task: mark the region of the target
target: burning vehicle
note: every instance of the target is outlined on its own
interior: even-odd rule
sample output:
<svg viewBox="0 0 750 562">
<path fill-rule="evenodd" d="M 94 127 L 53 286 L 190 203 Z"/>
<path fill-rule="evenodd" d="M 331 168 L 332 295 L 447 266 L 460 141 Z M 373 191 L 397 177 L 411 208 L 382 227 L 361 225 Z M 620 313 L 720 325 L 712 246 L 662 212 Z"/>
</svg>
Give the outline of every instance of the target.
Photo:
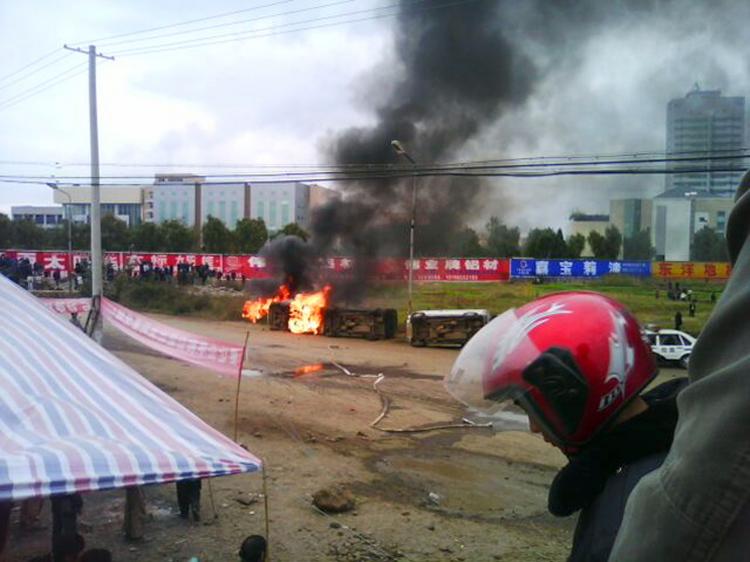
<svg viewBox="0 0 750 562">
<path fill-rule="evenodd" d="M 441 345 L 462 346 L 479 330 L 490 321 L 491 317 L 489 311 L 482 309 L 453 309 L 451 310 L 423 310 L 414 312 L 407 318 L 406 331 L 407 339 L 412 346 Z"/>
<path fill-rule="evenodd" d="M 332 289 L 328 285 L 319 291 L 308 293 L 301 292 L 293 295 L 288 285 L 281 285 L 274 296 L 247 301 L 243 308 L 243 318 L 255 323 L 267 316 L 270 330 L 283 330 L 298 334 L 312 334 L 336 337 L 359 337 L 372 340 L 393 338 L 396 334 L 398 322 L 396 309 L 350 309 L 330 306 Z"/>
</svg>

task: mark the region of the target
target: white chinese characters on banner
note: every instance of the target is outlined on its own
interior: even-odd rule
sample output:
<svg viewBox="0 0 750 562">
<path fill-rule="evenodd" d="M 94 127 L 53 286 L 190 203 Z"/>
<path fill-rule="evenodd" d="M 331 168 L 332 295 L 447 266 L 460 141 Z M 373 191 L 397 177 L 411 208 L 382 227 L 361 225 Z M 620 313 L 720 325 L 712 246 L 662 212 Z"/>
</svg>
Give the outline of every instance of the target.
<svg viewBox="0 0 750 562">
<path fill-rule="evenodd" d="M 569 261 L 562 261 L 559 263 L 560 271 L 560 276 L 572 276 L 573 272 L 573 262 Z"/>
<path fill-rule="evenodd" d="M 549 273 L 549 262 L 544 260 L 537 260 L 535 264 L 535 274 L 539 276 L 547 276 Z"/>
<path fill-rule="evenodd" d="M 608 267 L 609 272 L 614 274 L 618 274 L 621 273 L 622 269 L 622 264 L 619 262 L 609 262 Z"/>
<path fill-rule="evenodd" d="M 66 270 L 66 264 L 67 260 L 65 255 L 63 254 L 50 253 L 43 258 L 44 264 L 45 269 L 55 270 L 56 269 L 62 270 Z"/>
<path fill-rule="evenodd" d="M 459 259 L 448 259 L 447 261 L 446 259 L 445 269 L 448 271 L 459 271 L 462 269 L 461 264 L 461 260 Z"/>
<path fill-rule="evenodd" d="M 17 257 L 18 261 L 25 260 L 23 259 L 28 260 L 31 265 L 35 264 L 37 260 L 37 252 L 18 252 Z"/>
<path fill-rule="evenodd" d="M 584 276 L 596 276 L 597 272 L 597 265 L 595 261 L 587 261 L 589 260 L 583 262 L 583 272 Z"/>
</svg>

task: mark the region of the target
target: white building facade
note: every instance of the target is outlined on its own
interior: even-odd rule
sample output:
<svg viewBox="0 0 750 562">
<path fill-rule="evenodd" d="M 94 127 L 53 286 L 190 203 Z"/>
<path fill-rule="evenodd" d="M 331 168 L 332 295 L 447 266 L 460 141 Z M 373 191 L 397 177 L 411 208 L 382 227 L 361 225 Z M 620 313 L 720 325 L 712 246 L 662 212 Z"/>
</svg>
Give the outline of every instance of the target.
<svg viewBox="0 0 750 562">
<path fill-rule="evenodd" d="M 209 216 L 219 219 L 230 229 L 234 229 L 240 219 L 250 216 L 251 187 L 249 183 L 237 183 L 235 184 L 214 184 L 202 185 L 200 191 L 200 201 L 201 223 L 205 223 Z"/>
<path fill-rule="evenodd" d="M 30 221 L 42 228 L 54 228 L 64 223 L 63 207 L 57 206 L 13 206 L 11 209 L 11 216 L 13 221 Z"/>
<path fill-rule="evenodd" d="M 111 214 L 123 221 L 130 227 L 140 224 L 143 219 L 143 189 L 139 187 L 102 186 L 100 192 L 101 216 Z M 64 217 L 71 216 L 73 223 L 89 223 L 91 211 L 91 187 L 71 186 L 66 185 L 60 190 L 54 190 L 54 203 L 62 204 Z"/>
<path fill-rule="evenodd" d="M 733 197 L 723 196 L 703 191 L 684 191 L 683 189 L 675 188 L 654 198 L 652 216 L 652 238 L 657 258 L 669 261 L 689 261 L 691 257 L 691 248 L 694 235 L 706 226 L 721 235 L 725 233 L 727 218 L 734 204 Z"/>
<path fill-rule="evenodd" d="M 202 177 L 190 174 L 160 174 L 155 176 L 154 185 L 144 189 L 144 202 L 146 209 L 148 222 L 161 223 L 170 220 L 177 220 L 188 226 L 194 227 L 199 225 L 200 186 L 206 179 Z"/>
<path fill-rule="evenodd" d="M 253 184 L 251 191 L 251 218 L 259 218 L 263 219 L 268 230 L 272 232 L 280 230 L 289 223 L 295 223 L 303 228 L 307 228 L 309 224 L 310 194 L 310 185 L 298 182 L 283 183 Z"/>
</svg>

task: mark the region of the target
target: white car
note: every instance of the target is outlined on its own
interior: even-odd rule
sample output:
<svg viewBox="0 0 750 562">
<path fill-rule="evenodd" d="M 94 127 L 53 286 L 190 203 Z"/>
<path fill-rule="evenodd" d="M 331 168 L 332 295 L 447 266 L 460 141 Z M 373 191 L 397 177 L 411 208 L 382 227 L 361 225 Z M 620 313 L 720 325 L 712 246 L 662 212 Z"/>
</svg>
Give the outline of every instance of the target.
<svg viewBox="0 0 750 562">
<path fill-rule="evenodd" d="M 439 345 L 463 345 L 480 329 L 490 321 L 491 315 L 487 309 L 450 309 L 448 310 L 419 310 L 408 316 L 406 324 L 406 337 L 412 346 Z"/>
<path fill-rule="evenodd" d="M 681 331 L 670 329 L 663 329 L 656 331 L 645 331 L 644 335 L 658 361 L 666 363 L 679 363 L 682 367 L 687 368 L 691 352 L 696 340 L 693 336 Z"/>
</svg>

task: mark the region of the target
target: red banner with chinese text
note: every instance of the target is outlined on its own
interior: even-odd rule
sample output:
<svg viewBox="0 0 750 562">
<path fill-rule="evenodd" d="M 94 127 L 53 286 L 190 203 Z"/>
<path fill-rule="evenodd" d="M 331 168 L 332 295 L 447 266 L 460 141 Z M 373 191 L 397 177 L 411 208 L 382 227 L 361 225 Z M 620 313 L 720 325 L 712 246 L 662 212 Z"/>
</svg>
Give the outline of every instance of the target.
<svg viewBox="0 0 750 562">
<path fill-rule="evenodd" d="M 490 258 L 422 258 L 413 260 L 413 279 L 418 282 L 483 281 L 505 281 L 509 279 L 510 261 L 506 259 Z M 399 259 L 380 259 L 377 265 L 376 274 L 379 279 L 386 280 L 407 280 L 408 274 L 409 260 Z"/>
<path fill-rule="evenodd" d="M 196 267 L 205 265 L 211 270 L 248 279 L 265 279 L 271 276 L 265 257 L 252 255 L 231 255 L 186 253 L 111 252 L 105 252 L 104 261 L 118 271 L 123 269 L 137 272 L 143 263 L 148 263 L 153 268 L 176 267 L 185 262 Z M 420 282 L 437 281 L 442 282 L 459 281 L 504 281 L 509 279 L 510 260 L 503 258 L 422 258 L 413 260 L 413 280 Z M 28 259 L 32 265 L 39 262 L 47 273 L 59 268 L 64 278 L 69 270 L 67 252 L 7 250 L 1 252 L 12 259 Z M 383 280 L 406 280 L 408 276 L 408 260 L 397 258 L 380 258 L 372 266 L 373 277 Z M 347 257 L 332 257 L 323 259 L 322 269 L 335 276 L 349 274 L 355 266 L 355 259 Z M 73 266 L 84 260 L 89 260 L 89 253 L 76 251 L 71 255 Z"/>
</svg>

